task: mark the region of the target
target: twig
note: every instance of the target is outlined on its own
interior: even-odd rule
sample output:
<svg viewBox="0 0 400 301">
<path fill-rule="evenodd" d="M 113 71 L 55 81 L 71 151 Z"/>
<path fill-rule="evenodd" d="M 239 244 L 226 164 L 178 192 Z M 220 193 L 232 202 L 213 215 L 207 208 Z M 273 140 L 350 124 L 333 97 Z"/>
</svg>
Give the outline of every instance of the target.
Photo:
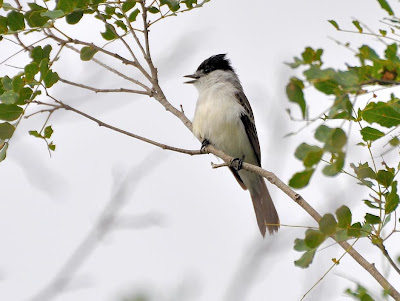
<svg viewBox="0 0 400 301">
<path fill-rule="evenodd" d="M 151 90 L 149 87 L 139 81 L 132 78 L 107 65 L 99 60 L 95 58 L 92 58 L 91 62 L 92 61 L 106 69 L 111 72 L 114 73 L 122 78 L 135 84 L 140 86 L 146 90 L 150 92 Z M 78 49 L 68 44 L 64 46 L 74 51 L 79 54 L 80 52 Z"/>
<path fill-rule="evenodd" d="M 341 259 L 347 254 L 348 250 L 345 250 L 345 251 L 337 261 L 329 268 L 315 284 L 304 294 L 300 301 L 304 300 L 307 295 L 323 280 L 334 267 L 338 265 Z M 350 244 L 350 248 L 354 248 L 353 247 L 358 240 L 357 238 L 351 246 Z"/>
<path fill-rule="evenodd" d="M 147 91 L 135 90 L 123 88 L 115 89 L 100 89 L 81 84 L 73 82 L 70 81 L 62 78 L 59 78 L 60 81 L 67 84 L 85 89 L 92 91 L 96 93 L 106 93 L 121 92 L 139 94 L 151 96 L 151 93 Z"/>
</svg>

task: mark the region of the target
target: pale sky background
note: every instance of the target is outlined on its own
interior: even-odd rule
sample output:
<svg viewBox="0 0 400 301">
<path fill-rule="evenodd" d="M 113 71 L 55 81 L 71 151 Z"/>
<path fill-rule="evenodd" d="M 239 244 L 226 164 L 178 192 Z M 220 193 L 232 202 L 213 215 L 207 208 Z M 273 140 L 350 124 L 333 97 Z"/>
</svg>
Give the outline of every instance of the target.
<svg viewBox="0 0 400 301">
<path fill-rule="evenodd" d="M 304 237 L 304 229 L 282 227 L 277 235 L 261 239 L 249 194 L 241 189 L 227 169 L 211 169 L 210 162 L 219 162 L 212 155 L 192 157 L 163 150 L 104 128 L 73 113 L 64 111 L 55 113 L 50 121 L 55 131 L 52 138 L 57 148 L 50 159 L 44 142 L 27 135 L 28 130 L 40 129 L 46 116 L 38 115 L 22 122 L 11 141 L 7 158 L 1 165 L 0 235 L 2 239 L 0 257 L 0 300 L 28 301 L 48 284 L 92 228 L 106 205 L 113 197 L 122 202 L 117 221 L 130 223 L 112 230 L 99 243 L 75 275 L 68 288 L 52 300 L 61 301 L 117 301 L 143 291 L 152 300 L 223 301 L 299 300 L 327 270 L 332 264 L 331 259 L 340 257 L 344 250 L 335 246 L 319 252 L 310 268 L 303 271 L 292 263 L 302 255 L 293 250 L 294 239 Z M 377 28 L 377 21 L 385 15 L 376 1 L 354 0 L 327 1 L 313 0 L 252 1 L 213 0 L 203 8 L 160 22 L 151 29 L 151 48 L 165 94 L 174 106 L 182 105 L 187 116 L 193 118 L 197 92 L 194 87 L 183 84 L 183 75 L 192 73 L 203 60 L 214 54 L 227 53 L 241 80 L 254 111 L 262 152 L 262 166 L 287 182 L 294 173 L 302 169 L 301 163 L 294 158 L 293 152 L 301 141 L 313 142 L 311 129 L 291 138 L 282 137 L 302 125 L 291 121 L 284 109 L 291 107 L 293 114 L 299 114 L 299 109 L 288 102 L 284 91 L 288 79 L 297 73 L 284 64 L 308 46 L 325 48 L 324 59 L 327 66 L 343 66 L 344 62 L 355 63 L 354 55 L 328 38 L 333 37 L 343 42 L 354 40 L 354 48 L 367 41 L 382 48 L 375 40 L 338 32 L 326 21 L 333 18 L 343 27 L 352 28 L 352 16 Z M 166 144 L 189 149 L 198 149 L 201 145 L 184 126 L 153 99 L 129 94 L 100 94 L 60 84 L 51 91 L 62 101 L 115 126 Z M 362 220 L 364 207 L 357 206 L 368 191 L 356 185 L 352 179 L 343 175 L 332 179 L 325 178 L 318 172 L 309 186 L 299 192 L 322 214 L 333 211 L 344 204 L 352 208 L 355 220 Z M 310 294 L 305 300 L 351 300 L 343 293 L 346 288 L 356 286 L 348 279 L 357 279 L 380 298 L 380 286 L 349 257 L 345 256 L 341 262 Z M 75 53 L 65 50 L 63 59 L 55 64 L 54 69 L 64 78 L 100 88 L 137 88 L 92 63 L 80 61 Z M 268 184 L 282 223 L 294 225 L 313 226 L 314 222 L 306 213 L 278 189 Z M 87 17 L 77 26 L 63 26 L 70 35 L 104 44 L 92 22 L 87 22 Z M 386 275 L 390 268 L 382 264 L 378 250 L 362 253 Z M 0 60 L 20 49 L 4 41 L 0 45 Z M 316 93 L 310 96 L 317 107 L 324 108 L 329 103 L 326 97 Z M 395 236 L 387 246 L 395 255 L 399 255 L 400 238 Z M 345 166 L 366 158 L 366 154 L 353 151 Z M 106 58 L 116 68 L 133 76 L 138 72 Z M 7 63 L 23 66 L 22 54 Z M 400 289 L 400 277 L 392 274 L 389 280 Z M 362 241 L 356 244 L 358 250 L 371 246 Z M 15 70 L 1 66 L 1 74 Z M 111 44 L 109 49 L 119 51 L 118 45 Z"/>
</svg>

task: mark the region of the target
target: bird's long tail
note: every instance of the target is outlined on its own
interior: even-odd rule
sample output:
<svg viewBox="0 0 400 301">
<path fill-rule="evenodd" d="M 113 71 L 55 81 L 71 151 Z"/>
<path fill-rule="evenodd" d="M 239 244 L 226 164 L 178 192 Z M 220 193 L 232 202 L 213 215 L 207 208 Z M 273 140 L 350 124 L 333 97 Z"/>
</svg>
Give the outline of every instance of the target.
<svg viewBox="0 0 400 301">
<path fill-rule="evenodd" d="M 261 233 L 264 238 L 267 228 L 270 235 L 271 235 L 278 231 L 280 221 L 275 207 L 264 180 L 261 176 L 260 178 L 257 187 L 248 187 L 250 192 L 256 216 L 258 225 Z"/>
</svg>

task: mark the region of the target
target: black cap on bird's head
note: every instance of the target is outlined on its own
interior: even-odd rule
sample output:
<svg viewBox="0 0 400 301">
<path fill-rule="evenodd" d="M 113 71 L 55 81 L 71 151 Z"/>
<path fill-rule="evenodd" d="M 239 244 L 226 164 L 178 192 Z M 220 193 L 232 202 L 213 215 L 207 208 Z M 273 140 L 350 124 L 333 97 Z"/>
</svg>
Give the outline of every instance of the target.
<svg viewBox="0 0 400 301">
<path fill-rule="evenodd" d="M 226 58 L 226 54 L 220 54 L 212 56 L 211 57 L 203 61 L 198 68 L 197 71 L 202 71 L 206 74 L 216 70 L 234 71 L 230 63 L 229 59 Z"/>
<path fill-rule="evenodd" d="M 195 73 L 191 75 L 184 76 L 190 78 L 195 79 L 184 83 L 193 83 L 203 75 L 206 75 L 216 70 L 230 71 L 234 72 L 234 71 L 228 58 L 226 58 L 226 54 L 217 54 L 219 55 L 214 55 L 203 61 L 200 65 Z"/>
</svg>

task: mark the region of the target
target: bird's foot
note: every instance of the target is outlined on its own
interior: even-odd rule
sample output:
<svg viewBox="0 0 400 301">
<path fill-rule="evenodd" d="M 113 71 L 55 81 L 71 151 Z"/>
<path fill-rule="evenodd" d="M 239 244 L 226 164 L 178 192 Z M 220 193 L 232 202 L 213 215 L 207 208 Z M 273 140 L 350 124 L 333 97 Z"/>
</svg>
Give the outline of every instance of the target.
<svg viewBox="0 0 400 301">
<path fill-rule="evenodd" d="M 205 148 L 210 144 L 209 140 L 206 139 L 205 138 L 202 142 L 200 151 L 205 151 Z"/>
<path fill-rule="evenodd" d="M 242 168 L 244 158 L 244 154 L 242 157 L 243 158 L 235 158 L 231 160 L 230 165 L 233 168 L 237 171 L 241 170 Z"/>
</svg>

